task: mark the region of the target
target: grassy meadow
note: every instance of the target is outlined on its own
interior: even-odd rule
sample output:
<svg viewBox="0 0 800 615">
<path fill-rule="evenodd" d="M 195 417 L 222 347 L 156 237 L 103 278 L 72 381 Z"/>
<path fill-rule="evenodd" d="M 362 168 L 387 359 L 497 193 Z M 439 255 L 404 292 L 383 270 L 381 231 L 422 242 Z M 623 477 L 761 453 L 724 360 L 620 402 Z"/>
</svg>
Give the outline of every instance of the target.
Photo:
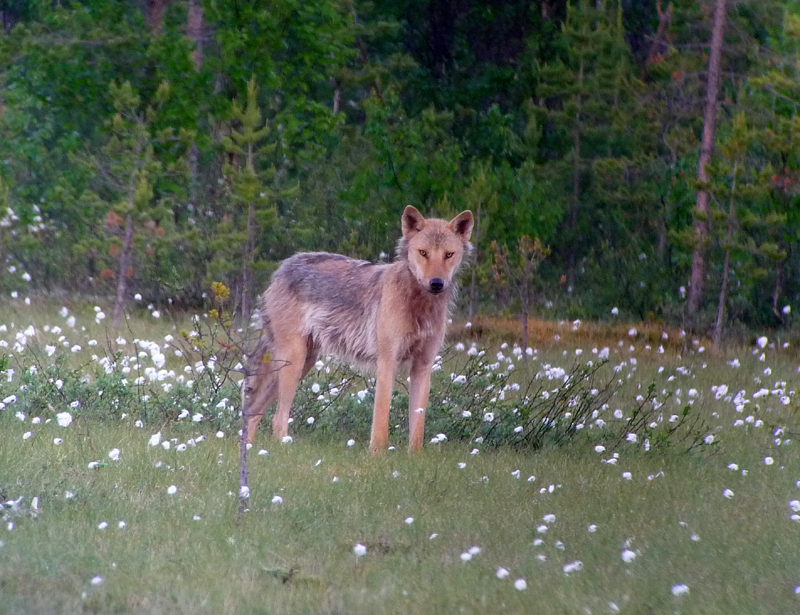
<svg viewBox="0 0 800 615">
<path fill-rule="evenodd" d="M 477 345 L 494 370 L 513 374 L 510 382 L 544 381 L 557 388 L 552 369 L 594 360 L 608 347 L 607 374 L 617 385 L 607 403 L 565 444 L 538 447 L 497 446 L 461 436 L 425 445 L 422 454 L 408 456 L 400 429 L 392 452 L 372 458 L 363 430 L 315 430 L 298 420 L 290 427 L 293 443 L 272 442 L 266 420 L 250 453 L 250 508 L 237 522 L 238 448 L 235 422 L 226 427 L 215 398 L 201 419 L 179 412 L 185 378 L 201 379 L 195 357 L 176 356 L 169 341 L 188 323 L 142 309 L 122 334 L 112 334 L 93 306 L 32 308 L 21 302 L 6 306 L 0 321 L 0 351 L 11 356 L 0 387 L 0 515 L 0 613 L 467 613 L 800 613 L 800 473 L 796 387 L 800 357 L 776 338 L 718 353 L 669 332 L 666 340 L 651 331 L 562 323 L 543 326 L 528 364 L 509 347 Z M 129 387 L 138 373 L 151 391 L 138 397 L 145 406 L 157 392 L 177 396 L 158 413 L 129 411 L 96 415 L 69 399 L 100 383 L 93 371 L 112 347 L 118 351 L 114 369 L 130 365 Z M 619 441 L 606 434 L 625 424 L 651 383 L 658 399 L 655 423 L 668 422 L 688 405 L 703 444 L 689 448 L 684 440 L 650 448 L 641 437 Z M 61 370 L 77 378 L 50 398 L 35 395 L 51 364 L 62 356 Z M 433 387 L 454 381 L 472 344 L 461 327 L 462 344 L 449 354 Z M 331 388 L 323 368 L 310 374 L 303 387 Z M 358 387 L 339 393 L 358 402 Z"/>
</svg>

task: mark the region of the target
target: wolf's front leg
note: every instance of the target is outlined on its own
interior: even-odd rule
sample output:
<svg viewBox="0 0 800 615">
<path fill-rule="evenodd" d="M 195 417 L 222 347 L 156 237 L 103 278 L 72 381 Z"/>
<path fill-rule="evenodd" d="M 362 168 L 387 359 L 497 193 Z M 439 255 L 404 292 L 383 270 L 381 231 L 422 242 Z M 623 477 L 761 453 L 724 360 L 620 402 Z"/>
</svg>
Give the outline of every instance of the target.
<svg viewBox="0 0 800 615">
<path fill-rule="evenodd" d="M 395 373 L 397 366 L 397 362 L 391 358 L 378 358 L 375 398 L 370 448 L 373 453 L 384 451 L 389 447 L 388 433 L 390 408 Z"/>
<path fill-rule="evenodd" d="M 409 451 L 417 451 L 421 449 L 424 439 L 424 433 L 425 411 L 428 403 L 432 365 L 426 361 L 419 361 L 412 364 L 410 376 L 409 407 Z"/>
</svg>

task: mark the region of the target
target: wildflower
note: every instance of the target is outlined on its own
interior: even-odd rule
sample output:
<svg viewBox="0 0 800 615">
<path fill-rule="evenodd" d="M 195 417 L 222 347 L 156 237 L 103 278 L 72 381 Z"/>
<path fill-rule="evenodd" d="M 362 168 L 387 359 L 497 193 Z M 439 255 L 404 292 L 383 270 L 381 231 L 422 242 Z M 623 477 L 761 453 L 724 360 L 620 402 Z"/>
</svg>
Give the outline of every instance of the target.
<svg viewBox="0 0 800 615">
<path fill-rule="evenodd" d="M 123 520 L 122 520 L 118 522 L 118 528 L 120 529 L 124 529 L 126 526 L 126 522 Z"/>
<path fill-rule="evenodd" d="M 283 502 L 283 498 L 279 495 L 274 495 L 271 501 L 272 504 L 282 504 Z"/>
<path fill-rule="evenodd" d="M 769 466 L 773 465 L 774 461 L 775 460 L 771 457 L 768 456 L 764 458 L 764 461 L 765 465 Z"/>
<path fill-rule="evenodd" d="M 588 527 L 588 532 L 591 533 L 595 533 L 597 530 L 597 525 L 594 524 L 590 524 Z"/>
<path fill-rule="evenodd" d="M 473 555 L 468 552 L 462 552 L 460 556 L 461 561 L 466 562 L 471 560 Z"/>
<path fill-rule="evenodd" d="M 281 441 L 283 444 L 292 443 L 292 437 L 287 435 L 282 437 Z"/>
<path fill-rule="evenodd" d="M 90 581 L 92 585 L 97 586 L 101 585 L 104 581 L 102 576 L 96 575 L 98 576 L 93 577 Z"/>
<path fill-rule="evenodd" d="M 637 555 L 630 549 L 626 549 L 622 551 L 621 557 L 624 563 L 630 563 L 634 561 Z"/>
<path fill-rule="evenodd" d="M 514 586 L 518 591 L 522 591 L 526 589 L 527 585 L 525 580 L 521 578 L 519 578 L 514 581 Z"/>
<path fill-rule="evenodd" d="M 625 480 L 632 480 L 632 476 L 631 472 L 624 472 L 623 471 L 622 476 Z"/>
<path fill-rule="evenodd" d="M 502 580 L 503 579 L 507 578 L 509 575 L 509 571 L 505 568 L 501 566 L 499 566 L 496 573 L 497 578 Z"/>
<path fill-rule="evenodd" d="M 687 585 L 683 584 L 677 584 L 672 586 L 671 591 L 674 596 L 679 596 L 684 595 L 689 593 L 689 589 Z"/>
<path fill-rule="evenodd" d="M 346 444 L 349 448 L 350 447 L 354 446 L 356 442 L 355 441 L 354 439 L 349 439 Z"/>
<path fill-rule="evenodd" d="M 168 495 L 174 495 L 177 493 L 177 489 L 178 490 L 176 485 L 172 485 L 168 487 L 167 492 Z"/>
<path fill-rule="evenodd" d="M 102 521 L 98 526 L 98 530 L 104 530 L 108 527 L 108 523 L 106 521 Z"/>
<path fill-rule="evenodd" d="M 734 493 L 733 491 L 729 489 L 725 489 L 723 492 L 723 496 L 726 498 L 730 499 L 734 497 Z"/>
<path fill-rule="evenodd" d="M 53 444 L 56 445 L 60 445 L 63 441 L 62 439 L 57 437 L 53 439 Z"/>
<path fill-rule="evenodd" d="M 118 448 L 114 448 L 108 453 L 108 457 L 113 461 L 115 461 L 119 460 L 120 455 L 120 451 Z"/>
<path fill-rule="evenodd" d="M 414 518 L 412 517 L 407 517 L 404 522 L 408 525 L 409 525 L 413 524 L 414 520 Z"/>
<path fill-rule="evenodd" d="M 765 336 L 761 336 L 756 340 L 756 344 L 757 344 L 759 348 L 763 350 L 767 345 L 768 343 L 768 338 Z"/>
<path fill-rule="evenodd" d="M 158 446 L 161 440 L 161 432 L 157 433 L 150 436 L 149 441 L 148 441 L 150 446 Z"/>
<path fill-rule="evenodd" d="M 565 574 L 569 574 L 573 572 L 581 570 L 583 567 L 582 561 L 575 561 L 564 565 L 563 569 Z"/>
<path fill-rule="evenodd" d="M 66 427 L 70 425 L 73 420 L 72 415 L 68 412 L 61 412 L 56 415 L 58 425 L 62 427 Z"/>
<path fill-rule="evenodd" d="M 367 547 L 364 545 L 360 543 L 359 543 L 354 546 L 353 550 L 356 557 L 361 557 L 367 554 Z"/>
</svg>

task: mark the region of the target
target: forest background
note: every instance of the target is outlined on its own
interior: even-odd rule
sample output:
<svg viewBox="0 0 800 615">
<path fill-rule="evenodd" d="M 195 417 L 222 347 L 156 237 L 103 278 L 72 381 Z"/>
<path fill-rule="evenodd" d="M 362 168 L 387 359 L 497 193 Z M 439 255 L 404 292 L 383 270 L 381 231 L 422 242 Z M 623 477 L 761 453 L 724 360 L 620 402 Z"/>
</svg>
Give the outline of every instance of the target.
<svg viewBox="0 0 800 615">
<path fill-rule="evenodd" d="M 460 300 L 463 317 L 530 312 L 545 318 L 654 320 L 706 333 L 741 335 L 758 328 L 790 328 L 800 290 L 800 118 L 800 6 L 788 0 L 601 0 L 593 1 L 391 0 L 375 3 L 352 0 L 2 0 L 0 15 L 0 293 L 67 292 L 115 298 L 115 321 L 135 295 L 156 306 L 197 307 L 214 280 L 231 288 L 237 313 L 246 322 L 277 263 L 297 251 L 331 251 L 375 261 L 391 259 L 402 209 L 409 204 L 442 218 L 468 208 L 476 214 L 475 253 Z M 712 155 L 709 165 L 699 165 L 701 149 Z"/>
</svg>

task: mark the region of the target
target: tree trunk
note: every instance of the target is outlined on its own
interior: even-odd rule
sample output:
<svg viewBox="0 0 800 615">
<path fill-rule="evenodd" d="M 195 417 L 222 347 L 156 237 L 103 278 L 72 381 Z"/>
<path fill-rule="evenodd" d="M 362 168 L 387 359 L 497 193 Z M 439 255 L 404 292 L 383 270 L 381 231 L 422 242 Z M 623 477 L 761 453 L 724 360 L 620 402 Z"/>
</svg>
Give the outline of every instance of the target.
<svg viewBox="0 0 800 615">
<path fill-rule="evenodd" d="M 236 518 L 237 524 L 241 519 L 241 515 L 247 511 L 247 500 L 250 495 L 250 491 L 248 481 L 248 447 L 249 435 L 248 431 L 249 415 L 249 401 L 246 394 L 246 385 L 248 373 L 246 370 L 244 379 L 241 385 L 242 413 L 242 432 L 239 444 L 239 497 Z"/>
<path fill-rule="evenodd" d="M 479 248 L 480 229 L 481 209 L 481 200 L 478 200 L 476 211 L 474 245 L 475 245 L 472 265 L 470 291 L 470 298 L 468 318 L 471 323 L 475 317 L 477 306 L 477 269 L 480 255 Z"/>
<path fill-rule="evenodd" d="M 730 255 L 733 238 L 734 224 L 734 215 L 735 211 L 734 198 L 736 186 L 736 175 L 739 162 L 735 162 L 733 168 L 733 176 L 731 196 L 729 205 L 727 237 L 723 268 L 722 281 L 719 298 L 717 314 L 715 325 L 713 341 L 715 346 L 719 346 L 722 338 L 722 332 L 724 321 L 725 304 L 727 299 L 727 293 L 730 264 Z"/>
<path fill-rule="evenodd" d="M 255 209 L 252 201 L 248 206 L 245 249 L 243 257 L 242 286 L 241 318 L 243 326 L 247 326 L 250 321 L 252 309 L 253 267 L 255 247 L 255 232 L 256 228 L 255 219 Z"/>
<path fill-rule="evenodd" d="M 659 24 L 649 50 L 647 59 L 642 72 L 642 78 L 645 79 L 648 74 L 649 68 L 659 54 L 659 50 L 665 37 L 666 31 L 671 19 L 672 10 L 673 6 L 672 2 L 669 3 L 666 11 L 662 11 L 662 5 L 661 0 L 657 1 L 657 12 L 659 19 Z"/>
<path fill-rule="evenodd" d="M 163 10 L 168 0 L 145 0 L 145 6 L 144 8 L 146 21 L 151 30 L 154 35 L 160 35 L 162 31 L 163 21 Z"/>
<path fill-rule="evenodd" d="M 713 18 L 712 35 L 707 78 L 707 84 L 702 141 L 698 169 L 698 178 L 701 183 L 708 182 L 709 178 L 706 167 L 711 161 L 714 151 L 718 93 L 719 89 L 722 46 L 727 15 L 726 10 L 726 0 L 716 0 Z M 692 261 L 689 294 L 685 313 L 691 324 L 699 309 L 702 299 L 705 273 L 706 269 L 705 252 L 708 230 L 710 194 L 706 190 L 700 189 L 697 194 L 694 228 L 694 247 Z"/>
<path fill-rule="evenodd" d="M 522 322 L 523 332 L 522 345 L 523 353 L 522 351 L 523 362 L 527 364 L 527 350 L 529 343 L 529 317 L 527 309 L 522 312 Z"/>
<path fill-rule="evenodd" d="M 581 89 L 583 84 L 584 70 L 584 61 L 581 57 L 578 78 L 578 91 L 576 105 L 576 112 L 573 138 L 574 144 L 573 191 L 568 220 L 569 238 L 569 244 L 567 256 L 567 283 L 568 289 L 573 287 L 577 263 L 576 248 L 576 235 L 578 222 L 580 199 L 580 174 L 581 140 L 580 128 L 582 101 Z"/>
<path fill-rule="evenodd" d="M 194 48 L 191 55 L 194 69 L 197 73 L 202 67 L 203 63 L 203 57 L 202 34 L 204 22 L 204 15 L 201 0 L 189 0 L 187 12 L 187 34 L 194 44 Z"/>
<path fill-rule="evenodd" d="M 120 255 L 116 295 L 113 314 L 113 326 L 115 330 L 119 327 L 123 315 L 125 299 L 127 291 L 127 283 L 128 271 L 131 266 L 131 254 L 134 234 L 133 229 L 132 211 L 128 211 L 125 220 L 125 227 L 123 245 Z M 133 208 L 133 193 L 131 193 L 130 199 L 130 207 Z"/>
<path fill-rule="evenodd" d="M 204 18 L 201 0 L 189 0 L 187 15 L 187 34 L 194 44 L 194 48 L 191 54 L 194 71 L 199 73 L 203 64 L 202 34 Z M 197 196 L 199 192 L 198 168 L 199 164 L 199 149 L 194 139 L 188 152 L 189 168 L 189 188 L 188 193 L 189 201 L 193 206 L 197 207 Z"/>
</svg>

